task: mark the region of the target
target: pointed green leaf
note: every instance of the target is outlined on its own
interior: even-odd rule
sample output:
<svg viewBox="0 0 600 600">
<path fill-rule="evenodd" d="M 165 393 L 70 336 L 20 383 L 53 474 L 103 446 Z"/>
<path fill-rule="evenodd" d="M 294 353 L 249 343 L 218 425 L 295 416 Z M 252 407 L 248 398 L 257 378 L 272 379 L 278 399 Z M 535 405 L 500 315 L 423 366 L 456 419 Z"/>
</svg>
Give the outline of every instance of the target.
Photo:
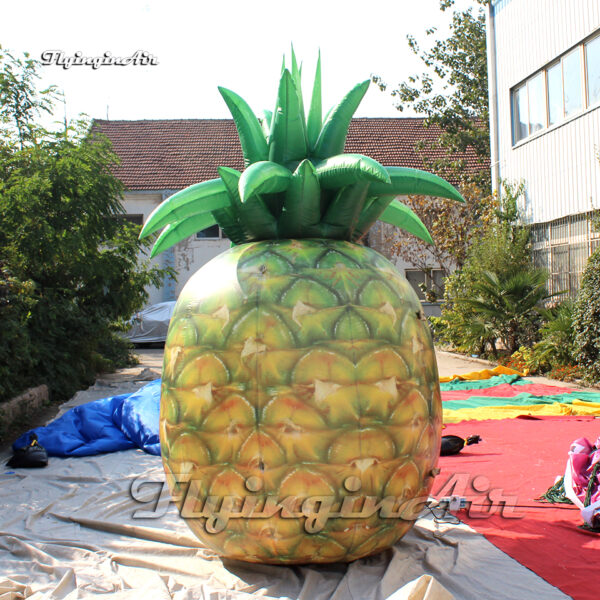
<svg viewBox="0 0 600 600">
<path fill-rule="evenodd" d="M 268 159 L 268 147 L 259 122 L 257 118 L 248 105 L 240 96 L 225 88 L 219 87 L 218 89 L 226 103 L 233 117 L 237 129 L 244 158 L 245 167 L 255 162 Z"/>
<path fill-rule="evenodd" d="M 160 204 L 149 216 L 139 236 L 142 239 L 169 224 L 183 219 L 229 206 L 230 200 L 226 189 L 221 179 L 213 179 L 190 186 L 178 192 Z"/>
<path fill-rule="evenodd" d="M 216 222 L 230 240 L 235 244 L 245 243 L 248 239 L 244 229 L 241 224 L 237 214 L 233 207 L 220 209 L 213 212 L 212 214 Z"/>
<path fill-rule="evenodd" d="M 277 239 L 277 231 L 276 220 L 260 196 L 256 195 L 247 199 L 245 203 L 241 202 L 239 191 L 239 185 L 242 174 L 234 169 L 226 167 L 219 167 L 218 171 L 222 178 L 225 186 L 230 193 L 232 198 L 232 204 L 238 215 L 240 224 L 244 232 L 245 241 L 252 241 L 260 239 Z"/>
<path fill-rule="evenodd" d="M 231 202 L 231 206 L 235 220 L 235 227 L 231 236 L 229 228 L 221 224 L 221 213 L 214 212 L 214 216 L 230 238 L 237 243 L 241 243 L 251 241 L 255 237 L 248 224 L 244 220 L 241 209 L 242 204 L 239 193 L 239 182 L 241 175 L 240 171 L 227 167 L 218 167 L 217 170 L 230 196 Z M 237 241 L 239 235 L 241 241 Z M 227 214 L 231 217 L 231 212 Z"/>
<path fill-rule="evenodd" d="M 262 161 L 253 164 L 244 171 L 240 177 L 238 186 L 241 200 L 244 202 L 251 196 L 257 194 L 271 194 L 285 191 L 289 184 L 292 174 L 288 169 L 277 163 L 268 161 Z"/>
<path fill-rule="evenodd" d="M 376 197 L 373 199 L 369 199 L 365 202 L 364 207 L 359 217 L 357 225 L 352 235 L 352 240 L 355 241 L 361 238 L 372 226 L 388 206 L 392 202 L 393 198 L 389 196 L 384 196 L 382 197 Z M 369 194 L 372 192 L 369 188 Z"/>
<path fill-rule="evenodd" d="M 292 68 L 291 72 L 293 79 L 295 83 L 298 83 L 299 79 L 299 73 L 298 66 L 295 54 L 293 47 L 293 44 L 291 44 L 291 52 Z"/>
<path fill-rule="evenodd" d="M 408 232 L 414 235 L 420 239 L 428 243 L 433 245 L 434 243 L 429 232 L 418 216 L 408 207 L 397 200 L 393 200 L 381 214 L 379 217 L 380 220 L 395 226 Z"/>
<path fill-rule="evenodd" d="M 369 188 L 369 182 L 361 182 L 343 188 L 339 192 L 329 206 L 322 220 L 322 224 L 337 228 L 339 232 L 338 239 L 345 239 L 349 240 L 356 227 L 360 213 L 364 205 Z"/>
<path fill-rule="evenodd" d="M 378 183 L 371 186 L 370 193 L 374 195 L 418 195 L 442 197 L 459 201 L 464 203 L 464 199 L 455 187 L 442 178 L 432 173 L 416 169 L 401 167 L 385 167 L 390 177 L 390 184 L 384 184 Z"/>
<path fill-rule="evenodd" d="M 241 199 L 239 195 L 239 181 L 241 177 L 241 172 L 229 167 L 218 167 L 217 170 L 220 176 L 224 186 L 231 197 L 233 205 L 237 205 L 241 204 Z"/>
<path fill-rule="evenodd" d="M 318 158 L 324 158 L 342 153 L 344 149 L 347 134 L 351 119 L 354 113 L 358 107 L 369 86 L 370 80 L 366 80 L 353 88 L 330 113 L 324 123 L 315 146 L 314 155 Z"/>
<path fill-rule="evenodd" d="M 284 201 L 284 210 L 278 222 L 279 235 L 283 238 L 289 238 L 306 237 L 317 233 L 315 228 L 321 219 L 320 202 L 320 188 L 313 164 L 308 160 L 303 160 L 292 176 Z"/>
<path fill-rule="evenodd" d="M 316 70 L 307 122 L 307 133 L 310 152 L 314 150 L 322 125 L 322 111 L 321 88 L 321 75 L 320 52 L 319 52 Z"/>
<path fill-rule="evenodd" d="M 254 195 L 247 199 L 241 206 L 240 212 L 244 225 L 252 232 L 252 240 L 273 239 L 277 239 L 277 221 L 260 196 Z"/>
<path fill-rule="evenodd" d="M 268 144 L 271 126 L 272 126 L 272 122 L 273 112 L 269 110 L 265 109 L 263 112 L 263 119 L 261 123 L 261 127 L 265 137 L 266 142 Z"/>
<path fill-rule="evenodd" d="M 380 182 L 385 184 L 391 182 L 388 173 L 385 168 L 372 158 L 358 154 L 340 154 L 321 161 L 316 164 L 316 173 L 322 188 L 330 189 L 333 188 L 340 188 L 361 181 Z"/>
<path fill-rule="evenodd" d="M 324 123 L 327 122 L 331 114 L 335 108 L 335 106 L 331 106 L 333 107 L 330 107 L 324 117 L 322 122 Z M 319 132 L 320 134 L 320 131 Z"/>
<path fill-rule="evenodd" d="M 306 124 L 301 110 L 301 106 L 298 100 L 298 94 L 290 72 L 286 69 L 281 78 L 278 93 L 277 105 L 273 117 L 272 126 L 269 137 L 269 160 L 283 165 L 292 161 L 299 161 L 305 158 L 307 154 Z"/>
<path fill-rule="evenodd" d="M 154 245 L 151 252 L 151 257 L 153 257 L 184 239 L 217 223 L 211 214 L 198 215 L 175 222 L 167 226 L 160 235 Z"/>
<path fill-rule="evenodd" d="M 298 99 L 299 111 L 301 116 L 304 121 L 306 127 L 305 113 L 304 109 L 302 92 L 301 81 L 301 69 L 299 69 L 294 50 L 292 44 L 291 48 L 292 62 L 292 72 L 291 70 L 292 79 L 294 83 Z"/>
</svg>

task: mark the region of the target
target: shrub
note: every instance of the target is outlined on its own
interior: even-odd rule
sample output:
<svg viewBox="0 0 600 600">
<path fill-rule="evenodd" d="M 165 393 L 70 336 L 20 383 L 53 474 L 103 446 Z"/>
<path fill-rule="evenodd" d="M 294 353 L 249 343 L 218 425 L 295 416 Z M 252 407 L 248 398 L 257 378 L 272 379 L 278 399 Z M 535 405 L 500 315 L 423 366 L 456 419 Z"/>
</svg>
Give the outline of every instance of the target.
<svg viewBox="0 0 600 600">
<path fill-rule="evenodd" d="M 33 296 L 33 286 L 31 282 L 22 282 L 10 274 L 8 267 L 0 261 L 0 323 L 2 323 L 2 333 L 0 337 L 0 399 L 9 398 L 17 394 L 29 385 L 34 379 L 34 346 L 30 338 L 27 327 L 31 312 L 35 304 Z"/>
<path fill-rule="evenodd" d="M 533 357 L 537 364 L 539 369 L 543 371 L 553 368 L 569 365 L 575 363 L 575 339 L 573 323 L 574 304 L 572 300 L 566 300 L 561 303 L 542 312 L 545 322 L 540 331 L 541 340 L 533 346 Z"/>
<path fill-rule="evenodd" d="M 573 320 L 575 333 L 574 352 L 577 363 L 582 369 L 587 380 L 592 381 L 600 381 L 600 248 L 590 256 L 583 275 L 581 287 L 577 296 Z"/>
<path fill-rule="evenodd" d="M 173 270 L 162 270 L 139 260 L 138 228 L 122 219 L 121 184 L 110 171 L 116 159 L 107 140 L 95 135 L 86 122 L 78 122 L 59 132 L 48 131 L 36 124 L 34 119 L 40 111 L 50 112 L 52 105 L 50 90 L 38 92 L 35 88 L 37 62 L 31 59 L 21 60 L 0 49 L 0 309 L 2 332 L 0 336 L 0 402 L 31 385 L 47 383 L 54 399 L 68 398 L 76 389 L 93 382 L 97 369 L 104 370 L 127 362 L 126 343 L 115 338 L 115 324 L 126 319 L 143 305 L 147 297 L 145 286 L 162 284 L 163 276 Z"/>
<path fill-rule="evenodd" d="M 504 356 L 498 362 L 503 365 L 516 370 L 525 375 L 535 374 L 539 371 L 540 367 L 532 349 L 522 345 L 518 350 L 509 356 Z"/>
<path fill-rule="evenodd" d="M 579 366 L 575 365 L 566 365 L 562 366 L 557 366 L 552 369 L 548 374 L 549 378 L 556 379 L 562 381 L 573 381 L 580 378 L 582 374 Z"/>
<path fill-rule="evenodd" d="M 445 302 L 441 317 L 447 326 L 443 334 L 445 339 L 460 350 L 482 354 L 490 351 L 496 356 L 498 352 L 498 339 L 511 354 L 522 345 L 529 345 L 536 341 L 541 323 L 540 304 L 547 295 L 546 291 L 547 273 L 534 267 L 531 261 L 529 231 L 521 222 L 516 203 L 523 188 L 505 185 L 499 209 L 490 216 L 480 238 L 470 246 L 463 268 L 450 276 L 446 281 Z"/>
</svg>

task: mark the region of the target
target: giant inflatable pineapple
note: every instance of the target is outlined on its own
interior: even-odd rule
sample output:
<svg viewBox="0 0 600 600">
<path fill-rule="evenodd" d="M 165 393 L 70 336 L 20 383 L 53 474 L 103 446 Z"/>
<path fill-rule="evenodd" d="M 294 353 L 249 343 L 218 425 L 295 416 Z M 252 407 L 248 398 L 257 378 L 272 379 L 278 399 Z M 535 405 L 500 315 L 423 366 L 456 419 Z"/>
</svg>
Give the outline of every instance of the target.
<svg viewBox="0 0 600 600">
<path fill-rule="evenodd" d="M 298 66 L 292 52 L 291 70 L 282 70 L 275 110 L 259 121 L 242 98 L 227 89 L 219 89 L 233 116 L 238 131 L 246 167 L 243 173 L 220 166 L 220 178 L 191 186 L 163 202 L 146 221 L 142 237 L 163 229 L 153 249 L 153 255 L 206 227 L 218 224 L 232 241 L 232 248 L 202 267 L 183 288 L 172 317 L 165 349 L 160 423 L 162 454 L 170 489 L 191 529 L 206 545 L 225 557 L 257 562 L 286 563 L 349 561 L 389 547 L 408 531 L 432 484 L 440 444 L 441 410 L 437 367 L 430 333 L 415 292 L 389 261 L 358 242 L 378 218 L 431 242 L 431 238 L 419 218 L 394 197 L 405 194 L 423 194 L 462 200 L 460 194 L 445 180 L 420 170 L 383 166 L 367 156 L 343 153 L 349 123 L 370 82 L 359 83 L 322 120 L 319 60 L 309 110 L 305 118 Z"/>
</svg>

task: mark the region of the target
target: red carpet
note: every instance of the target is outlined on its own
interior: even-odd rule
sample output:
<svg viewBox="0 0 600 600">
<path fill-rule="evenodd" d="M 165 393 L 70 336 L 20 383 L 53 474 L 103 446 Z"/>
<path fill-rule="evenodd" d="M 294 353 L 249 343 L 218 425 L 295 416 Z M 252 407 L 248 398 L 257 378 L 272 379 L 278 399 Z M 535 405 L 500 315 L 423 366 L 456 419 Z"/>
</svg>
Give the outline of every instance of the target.
<svg viewBox="0 0 600 600">
<path fill-rule="evenodd" d="M 483 440 L 480 444 L 464 448 L 459 455 L 440 458 L 441 473 L 436 479 L 433 496 L 457 494 L 475 502 L 469 512 L 462 511 L 456 514 L 500 549 L 562 591 L 578 600 L 595 600 L 600 597 L 598 567 L 600 555 L 600 535 L 584 531 L 577 527 L 582 523 L 577 507 L 563 505 L 541 504 L 534 500 L 546 491 L 564 471 L 571 442 L 580 436 L 594 441 L 600 433 L 600 419 L 587 416 L 564 416 L 560 417 L 519 418 L 503 420 L 469 421 L 448 425 L 442 432 L 463 437 L 477 433 Z M 454 490 L 449 489 L 448 480 L 456 483 Z"/>
</svg>

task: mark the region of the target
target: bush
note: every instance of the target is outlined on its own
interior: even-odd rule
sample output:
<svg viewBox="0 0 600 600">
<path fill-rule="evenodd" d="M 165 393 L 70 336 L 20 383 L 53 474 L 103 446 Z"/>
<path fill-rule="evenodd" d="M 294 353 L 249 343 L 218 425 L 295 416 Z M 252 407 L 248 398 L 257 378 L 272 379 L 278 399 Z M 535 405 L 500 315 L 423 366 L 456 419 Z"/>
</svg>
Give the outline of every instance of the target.
<svg viewBox="0 0 600 600">
<path fill-rule="evenodd" d="M 52 105 L 46 92 L 35 91 L 37 61 L 16 59 L 0 49 L 0 314 L 3 329 L 0 338 L 0 402 L 32 385 L 47 383 L 55 400 L 67 398 L 76 390 L 94 381 L 96 372 L 120 366 L 129 360 L 126 342 L 115 338 L 116 326 L 141 308 L 147 297 L 145 286 L 161 285 L 164 275 L 173 271 L 159 269 L 138 261 L 140 247 L 138 227 L 122 219 L 121 183 L 110 173 L 116 159 L 107 140 L 92 134 L 88 123 L 80 122 L 59 132 L 48 131 L 38 126 L 33 119 L 40 111 L 49 111 Z"/>
<path fill-rule="evenodd" d="M 15 332 L 12 341 L 0 343 L 10 370 L 10 391 L 30 385 L 32 377 L 23 371 L 34 372 L 36 384 L 47 383 L 55 399 L 67 398 L 76 390 L 93 382 L 97 371 L 113 368 L 126 362 L 123 344 L 111 342 L 116 324 L 141 308 L 146 299 L 145 285 L 161 285 L 163 271 L 138 263 L 138 227 L 121 219 L 120 184 L 111 174 L 109 168 L 114 158 L 106 141 L 90 137 L 85 129 L 77 129 L 71 137 L 53 138 L 22 149 L 14 149 L 0 161 L 0 185 L 2 189 L 2 203 L 0 207 L 0 258 L 9 268 L 15 281 L 28 282 L 28 294 L 9 304 L 5 310 Z M 6 399 L 7 389 L 1 395 Z"/>
<path fill-rule="evenodd" d="M 577 296 L 573 320 L 575 333 L 574 350 L 576 361 L 583 371 L 586 379 L 593 382 L 600 380 L 600 249 L 597 249 L 590 257 L 583 275 L 581 287 Z"/>
<path fill-rule="evenodd" d="M 573 381 L 577 379 L 581 378 L 582 373 L 580 367 L 576 365 L 565 365 L 563 366 L 557 366 L 552 369 L 548 374 L 549 378 L 556 379 L 562 381 Z"/>
<path fill-rule="evenodd" d="M 529 375 L 537 373 L 540 369 L 540 365 L 536 358 L 532 349 L 522 345 L 517 351 L 508 356 L 501 357 L 498 363 L 518 371 L 525 375 Z"/>
<path fill-rule="evenodd" d="M 521 222 L 516 202 L 523 189 L 505 185 L 499 209 L 487 218 L 487 223 L 480 238 L 471 245 L 463 268 L 447 278 L 442 319 L 447 326 L 443 332 L 444 339 L 462 351 L 484 354 L 489 351 L 496 356 L 498 352 L 498 339 L 511 354 L 523 345 L 531 345 L 538 337 L 541 324 L 540 303 L 547 295 L 546 291 L 547 273 L 534 267 L 531 261 L 529 231 Z"/>
<path fill-rule="evenodd" d="M 575 340 L 573 320 L 574 312 L 574 303 L 570 299 L 542 312 L 545 322 L 540 331 L 541 340 L 533 346 L 533 356 L 539 370 L 543 371 L 573 364 L 575 360 Z"/>
<path fill-rule="evenodd" d="M 28 332 L 28 321 L 35 302 L 33 295 L 33 286 L 31 282 L 23 283 L 11 275 L 7 266 L 0 262 L 0 323 L 2 323 L 2 334 L 0 338 L 0 399 L 9 398 L 17 394 L 34 381 L 34 346 Z"/>
</svg>

